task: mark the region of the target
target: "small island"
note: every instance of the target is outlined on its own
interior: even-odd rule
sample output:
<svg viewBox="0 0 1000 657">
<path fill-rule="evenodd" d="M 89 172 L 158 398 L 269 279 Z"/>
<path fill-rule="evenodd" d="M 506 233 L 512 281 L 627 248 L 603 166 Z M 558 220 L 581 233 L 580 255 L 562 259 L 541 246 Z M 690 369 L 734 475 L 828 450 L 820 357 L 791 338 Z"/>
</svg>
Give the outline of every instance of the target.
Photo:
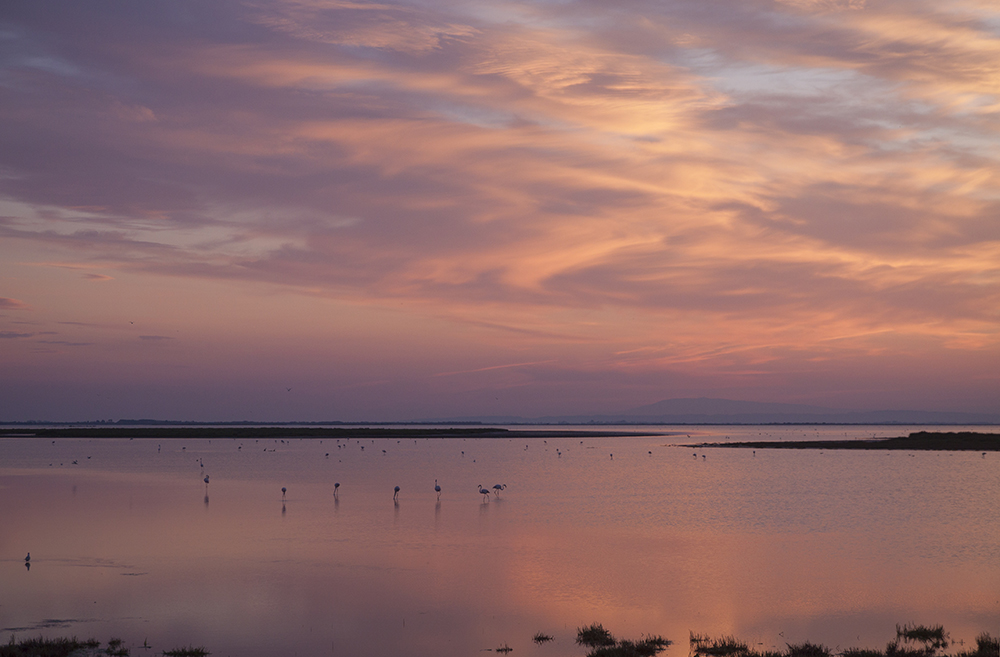
<svg viewBox="0 0 1000 657">
<path fill-rule="evenodd" d="M 688 444 L 683 446 L 687 447 L 708 448 L 797 449 L 848 450 L 895 450 L 918 451 L 1000 451 L 1000 433 L 962 432 L 935 432 L 921 431 L 912 433 L 907 436 L 882 439 L 787 441 L 764 441 Z"/>
</svg>

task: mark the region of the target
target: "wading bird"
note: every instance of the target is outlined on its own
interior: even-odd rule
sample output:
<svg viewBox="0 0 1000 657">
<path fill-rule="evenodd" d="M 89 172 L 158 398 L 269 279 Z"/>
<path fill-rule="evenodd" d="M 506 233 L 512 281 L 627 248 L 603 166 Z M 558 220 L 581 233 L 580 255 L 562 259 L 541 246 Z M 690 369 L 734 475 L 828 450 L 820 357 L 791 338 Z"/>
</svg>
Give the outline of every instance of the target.
<svg viewBox="0 0 1000 657">
<path fill-rule="evenodd" d="M 438 484 L 438 480 L 436 478 L 435 480 L 435 484 L 434 489 L 437 494 L 437 498 L 440 499 L 441 492 L 441 488 Z"/>
<path fill-rule="evenodd" d="M 283 501 L 284 501 L 287 490 L 286 487 L 282 487 L 281 489 L 282 493 L 282 497 Z"/>
<path fill-rule="evenodd" d="M 26 557 L 25 558 L 25 563 L 30 562 L 31 557 L 30 556 L 30 552 L 28 552 Z"/>
<path fill-rule="evenodd" d="M 338 490 L 340 486 L 340 484 L 339 482 L 335 482 L 334 487 L 334 496 L 337 497 L 338 495 Z"/>
<path fill-rule="evenodd" d="M 398 499 L 398 493 L 400 492 L 400 488 L 398 485 L 394 487 L 394 493 L 393 497 L 394 501 Z"/>
<path fill-rule="evenodd" d="M 487 488 L 483 488 L 481 484 L 478 485 L 479 489 L 479 493 L 484 496 L 484 501 L 488 501 L 490 492 Z"/>
<path fill-rule="evenodd" d="M 506 488 L 506 484 L 497 484 L 493 486 L 494 492 L 498 499 L 500 491 Z"/>
</svg>

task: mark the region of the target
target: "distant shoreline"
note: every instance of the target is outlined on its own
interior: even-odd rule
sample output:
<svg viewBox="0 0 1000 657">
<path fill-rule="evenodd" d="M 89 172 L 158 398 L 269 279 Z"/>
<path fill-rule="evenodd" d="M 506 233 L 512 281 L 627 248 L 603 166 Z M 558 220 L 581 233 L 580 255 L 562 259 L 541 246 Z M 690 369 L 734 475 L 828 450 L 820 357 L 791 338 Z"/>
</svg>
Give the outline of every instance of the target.
<svg viewBox="0 0 1000 657">
<path fill-rule="evenodd" d="M 1000 451 L 1000 433 L 960 432 L 921 432 L 912 433 L 907 436 L 884 439 L 797 441 L 767 441 L 689 444 L 680 446 L 698 448 L 742 448 L 765 449 L 812 449 L 835 450 L 897 450 L 920 451 Z"/>
<path fill-rule="evenodd" d="M 0 437 L 75 438 L 121 438 L 192 439 L 262 439 L 327 438 L 340 439 L 465 438 L 587 438 L 655 436 L 680 435 L 668 432 L 581 431 L 577 430 L 513 430 L 491 427 L 429 428 L 393 428 L 371 427 L 355 428 L 284 426 L 139 427 L 90 427 L 51 428 L 30 430 L 26 428 L 0 429 Z"/>
</svg>

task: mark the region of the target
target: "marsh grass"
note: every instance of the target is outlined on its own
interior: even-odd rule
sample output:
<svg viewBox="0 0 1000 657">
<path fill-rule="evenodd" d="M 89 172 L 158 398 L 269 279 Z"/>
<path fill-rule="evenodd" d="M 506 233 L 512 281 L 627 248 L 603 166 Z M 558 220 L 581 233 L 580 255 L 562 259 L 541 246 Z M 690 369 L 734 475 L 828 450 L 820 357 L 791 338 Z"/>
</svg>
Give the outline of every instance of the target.
<svg viewBox="0 0 1000 657">
<path fill-rule="evenodd" d="M 955 657 L 1000 657 L 1000 639 L 991 637 L 989 634 L 984 632 L 979 635 L 976 640 L 976 650 L 972 651 L 959 652 Z"/>
<path fill-rule="evenodd" d="M 665 649 L 671 642 L 658 636 L 644 639 L 638 641 L 622 640 L 617 641 L 612 645 L 597 647 L 591 650 L 586 657 L 652 657 Z"/>
<path fill-rule="evenodd" d="M 593 648 L 609 646 L 614 645 L 616 641 L 609 631 L 604 628 L 600 623 L 594 623 L 589 626 L 578 629 L 576 643 Z"/>
<path fill-rule="evenodd" d="M 205 657 L 212 654 L 203 647 L 194 648 L 196 647 L 189 647 L 187 648 L 177 648 L 161 653 L 166 657 Z"/>
<path fill-rule="evenodd" d="M 884 653 L 882 651 L 871 649 L 849 648 L 844 650 L 841 654 L 844 657 L 883 657 Z"/>
<path fill-rule="evenodd" d="M 494 650 L 498 653 L 506 654 L 514 650 L 505 643 L 499 647 Z"/>
<path fill-rule="evenodd" d="M 715 638 L 690 632 L 690 657 L 832 657 L 836 654 L 840 657 L 949 657 L 941 651 L 950 645 L 949 636 L 942 626 L 929 627 L 918 625 L 897 626 L 897 638 L 886 645 L 885 649 L 849 648 L 837 653 L 825 646 L 808 642 L 801 644 L 786 644 L 785 651 L 752 651 L 748 645 L 732 636 Z M 975 650 L 958 652 L 950 657 L 1000 657 L 1000 641 L 987 633 L 982 633 L 977 637 Z"/>
<path fill-rule="evenodd" d="M 130 653 L 128 648 L 124 647 L 122 638 L 111 638 L 108 642 L 108 646 L 105 652 L 111 657 L 128 657 Z"/>
<path fill-rule="evenodd" d="M 84 641 L 80 641 L 75 637 L 69 638 L 47 639 L 40 636 L 36 639 L 28 639 L 17 642 L 12 634 L 9 643 L 5 645 L 0 645 L 0 657 L 67 657 L 72 653 L 79 650 L 99 648 L 100 644 L 97 640 L 91 639 Z"/>
<path fill-rule="evenodd" d="M 661 636 L 653 635 L 636 641 L 615 639 L 612 634 L 600 624 L 595 623 L 590 626 L 578 629 L 576 643 L 590 647 L 591 651 L 587 653 L 587 657 L 652 657 L 667 648 L 672 643 Z"/>
<path fill-rule="evenodd" d="M 831 657 L 831 650 L 825 646 L 817 644 L 813 644 L 808 641 L 804 643 L 795 645 L 787 644 L 787 651 L 785 654 L 789 657 Z"/>
<path fill-rule="evenodd" d="M 549 635 L 545 634 L 541 632 L 537 632 L 532 638 L 533 642 L 540 645 L 544 643 L 552 641 L 553 637 Z"/>
<path fill-rule="evenodd" d="M 704 635 L 697 635 L 692 633 L 690 638 L 693 654 L 705 657 L 727 657 L 735 655 L 747 655 L 751 654 L 748 644 L 739 640 L 733 636 L 723 636 L 717 639 L 713 639 Z"/>
</svg>

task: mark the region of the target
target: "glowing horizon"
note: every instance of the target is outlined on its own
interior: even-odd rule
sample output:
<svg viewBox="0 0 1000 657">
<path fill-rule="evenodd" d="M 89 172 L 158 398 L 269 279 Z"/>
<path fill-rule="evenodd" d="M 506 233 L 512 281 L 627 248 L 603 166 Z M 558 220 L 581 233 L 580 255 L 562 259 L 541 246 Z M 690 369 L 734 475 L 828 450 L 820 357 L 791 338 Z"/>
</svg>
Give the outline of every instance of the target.
<svg viewBox="0 0 1000 657">
<path fill-rule="evenodd" d="M 0 20 L 0 420 L 118 418 L 308 420 L 612 413 L 667 398 L 704 396 L 858 409 L 993 411 L 1000 407 L 1000 8 L 984 0 L 916 1 L 833 0 L 626 2 L 376 3 L 285 1 L 85 8 L 75 3 L 7 3 Z"/>
</svg>

